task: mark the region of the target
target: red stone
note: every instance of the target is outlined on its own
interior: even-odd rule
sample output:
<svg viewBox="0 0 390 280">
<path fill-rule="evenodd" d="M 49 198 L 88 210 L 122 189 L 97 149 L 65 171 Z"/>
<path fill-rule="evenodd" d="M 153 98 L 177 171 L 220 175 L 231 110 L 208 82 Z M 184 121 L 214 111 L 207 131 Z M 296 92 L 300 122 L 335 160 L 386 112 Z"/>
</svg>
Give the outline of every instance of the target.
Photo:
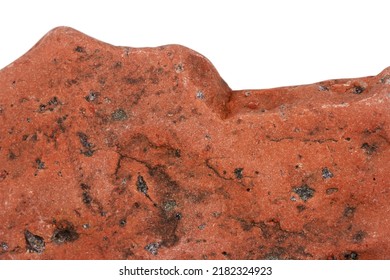
<svg viewBox="0 0 390 280">
<path fill-rule="evenodd" d="M 91 38 L 70 28 L 61 27 L 51 31 L 26 54 L 0 72 L 0 259 L 390 259 L 390 166 L 389 131 L 390 67 L 377 76 L 355 79 L 338 79 L 307 85 L 261 90 L 231 90 L 208 60 L 192 50 L 176 45 L 148 48 L 115 47 Z"/>
</svg>

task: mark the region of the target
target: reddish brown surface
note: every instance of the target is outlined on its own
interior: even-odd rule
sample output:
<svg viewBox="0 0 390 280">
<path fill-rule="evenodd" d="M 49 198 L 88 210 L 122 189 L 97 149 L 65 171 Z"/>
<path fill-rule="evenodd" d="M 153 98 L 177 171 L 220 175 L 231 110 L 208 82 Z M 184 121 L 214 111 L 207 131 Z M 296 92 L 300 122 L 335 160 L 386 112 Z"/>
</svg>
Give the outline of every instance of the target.
<svg viewBox="0 0 390 280">
<path fill-rule="evenodd" d="M 374 77 L 325 81 L 316 84 L 263 90 L 231 91 L 208 60 L 191 50 L 177 45 L 140 49 L 110 46 L 68 28 L 57 28 L 49 33 L 24 56 L 0 71 L 0 259 L 321 259 L 390 259 L 390 173 L 389 130 L 390 68 Z"/>
</svg>

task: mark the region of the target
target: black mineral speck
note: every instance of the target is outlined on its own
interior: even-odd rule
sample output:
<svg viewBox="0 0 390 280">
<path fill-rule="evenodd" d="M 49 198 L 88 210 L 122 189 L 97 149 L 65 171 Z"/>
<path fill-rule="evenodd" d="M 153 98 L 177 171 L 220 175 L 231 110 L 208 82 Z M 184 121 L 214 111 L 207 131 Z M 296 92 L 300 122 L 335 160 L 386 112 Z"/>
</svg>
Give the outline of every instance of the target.
<svg viewBox="0 0 390 280">
<path fill-rule="evenodd" d="M 358 260 L 358 256 L 357 252 L 351 251 L 352 252 L 348 252 L 344 253 L 344 259 L 349 260 Z"/>
<path fill-rule="evenodd" d="M 90 205 L 92 202 L 92 198 L 90 194 L 89 193 L 90 189 L 91 191 L 91 187 L 86 184 L 82 183 L 81 182 L 80 186 L 83 191 L 82 198 L 83 203 L 87 205 Z"/>
<path fill-rule="evenodd" d="M 117 69 L 118 69 L 122 67 L 122 62 L 118 61 L 114 63 L 113 67 Z"/>
<path fill-rule="evenodd" d="M 39 107 L 38 111 L 40 112 L 44 112 L 46 109 L 46 105 L 44 104 L 40 104 Z"/>
<path fill-rule="evenodd" d="M 1 242 L 0 244 L 1 250 L 5 252 L 6 251 L 8 251 L 9 247 L 7 243 L 5 242 Z"/>
<path fill-rule="evenodd" d="M 181 64 L 177 64 L 176 66 L 175 64 L 175 69 L 176 73 L 180 73 L 184 71 L 184 66 Z"/>
<path fill-rule="evenodd" d="M 147 194 L 148 188 L 148 187 L 144 179 L 141 175 L 138 175 L 136 184 L 137 188 L 138 191 L 142 193 Z"/>
<path fill-rule="evenodd" d="M 55 95 L 53 98 L 49 100 L 48 105 L 56 106 L 57 105 L 60 103 L 57 97 Z"/>
<path fill-rule="evenodd" d="M 353 217 L 356 210 L 356 207 L 348 206 L 347 205 L 344 209 L 343 216 L 346 217 Z"/>
<path fill-rule="evenodd" d="M 365 237 L 366 237 L 366 233 L 363 231 L 359 231 L 355 233 L 353 237 L 353 241 L 356 243 L 358 243 L 362 242 Z"/>
<path fill-rule="evenodd" d="M 380 82 L 384 84 L 390 84 L 390 75 L 385 75 L 384 77 L 380 79 Z"/>
<path fill-rule="evenodd" d="M 224 252 L 223 250 L 222 255 L 227 256 L 228 254 L 225 250 Z"/>
<path fill-rule="evenodd" d="M 235 177 L 238 179 L 242 179 L 243 177 L 243 168 L 236 168 L 234 171 Z"/>
<path fill-rule="evenodd" d="M 85 49 L 82 47 L 80 46 L 78 46 L 73 50 L 80 53 L 85 52 Z"/>
<path fill-rule="evenodd" d="M 101 94 L 98 92 L 92 91 L 91 90 L 87 96 L 85 96 L 86 101 L 91 102 L 95 101 L 98 97 Z"/>
<path fill-rule="evenodd" d="M 170 149 L 169 152 L 169 154 L 173 156 L 173 157 L 180 158 L 181 156 L 181 150 L 179 149 Z"/>
<path fill-rule="evenodd" d="M 56 228 L 51 238 L 52 241 L 57 244 L 61 244 L 71 242 L 73 242 L 79 238 L 79 234 L 76 231 L 73 224 L 71 222 L 67 221 L 61 221 L 55 224 L 57 228 Z"/>
<path fill-rule="evenodd" d="M 176 220 L 181 220 L 182 218 L 182 214 L 180 213 L 176 213 L 175 216 Z"/>
<path fill-rule="evenodd" d="M 89 138 L 85 133 L 81 132 L 77 132 L 77 136 L 79 137 L 80 143 L 81 143 L 83 147 L 87 148 L 91 148 L 93 146 L 88 140 Z"/>
<path fill-rule="evenodd" d="M 92 198 L 88 192 L 86 191 L 85 190 L 82 194 L 82 199 L 83 203 L 88 205 L 91 204 L 92 200 Z"/>
<path fill-rule="evenodd" d="M 338 191 L 338 188 L 329 188 L 327 189 L 326 190 L 326 194 L 329 195 L 330 195 Z"/>
<path fill-rule="evenodd" d="M 366 89 L 363 87 L 359 86 L 355 86 L 353 90 L 353 93 L 356 94 L 360 94 Z"/>
<path fill-rule="evenodd" d="M 31 252 L 40 253 L 42 253 L 45 249 L 45 243 L 44 239 L 40 236 L 34 234 L 27 230 L 25 230 L 24 233 L 26 244 L 27 250 Z"/>
<path fill-rule="evenodd" d="M 8 159 L 13 160 L 15 160 L 17 157 L 15 153 L 11 151 L 9 151 L 8 155 Z"/>
<path fill-rule="evenodd" d="M 92 188 L 88 185 L 84 183 L 81 183 L 80 186 L 82 190 L 87 191 L 91 189 Z"/>
<path fill-rule="evenodd" d="M 197 91 L 196 96 L 196 98 L 201 100 L 205 99 L 205 96 L 203 92 L 201 91 Z"/>
<path fill-rule="evenodd" d="M 93 150 L 84 150 L 86 151 L 82 151 L 82 155 L 83 154 L 88 157 L 92 157 L 94 152 Z"/>
<path fill-rule="evenodd" d="M 321 85 L 317 88 L 321 91 L 329 91 L 329 88 L 325 86 Z"/>
<path fill-rule="evenodd" d="M 375 144 L 371 144 L 371 145 L 366 142 L 362 144 L 361 149 L 365 150 L 364 151 L 367 155 L 371 155 L 377 150 L 377 146 Z"/>
<path fill-rule="evenodd" d="M 124 219 L 122 219 L 119 221 L 119 225 L 120 227 L 124 227 L 127 223 L 127 221 L 124 217 Z"/>
<path fill-rule="evenodd" d="M 35 159 L 37 160 L 35 161 L 37 165 L 37 169 L 40 170 L 44 169 L 45 168 L 45 164 L 42 160 L 38 158 L 39 159 Z"/>
<path fill-rule="evenodd" d="M 176 206 L 176 201 L 174 200 L 169 200 L 165 202 L 164 201 L 163 206 L 164 210 L 168 212 L 173 210 Z"/>
<path fill-rule="evenodd" d="M 302 200 L 306 202 L 306 201 L 310 199 L 314 196 L 315 191 L 312 187 L 311 189 L 307 184 L 305 184 L 299 187 L 293 188 L 293 192 L 295 192 Z"/>
<path fill-rule="evenodd" d="M 297 208 L 298 212 L 300 213 L 306 209 L 307 208 L 303 205 L 298 205 Z"/>
<path fill-rule="evenodd" d="M 156 242 L 152 243 L 151 243 L 145 246 L 144 249 L 153 255 L 157 255 L 158 254 L 158 250 L 160 246 L 160 244 Z"/>
<path fill-rule="evenodd" d="M 94 145 L 90 142 L 89 143 L 89 138 L 85 133 L 81 132 L 77 132 L 77 136 L 79 137 L 80 142 L 84 149 L 81 150 L 81 153 L 88 157 L 91 157 L 95 151 L 96 150 L 93 150 Z"/>
<path fill-rule="evenodd" d="M 326 167 L 325 166 L 322 170 L 322 176 L 324 179 L 328 179 L 333 177 L 334 176 L 332 172 Z"/>
</svg>

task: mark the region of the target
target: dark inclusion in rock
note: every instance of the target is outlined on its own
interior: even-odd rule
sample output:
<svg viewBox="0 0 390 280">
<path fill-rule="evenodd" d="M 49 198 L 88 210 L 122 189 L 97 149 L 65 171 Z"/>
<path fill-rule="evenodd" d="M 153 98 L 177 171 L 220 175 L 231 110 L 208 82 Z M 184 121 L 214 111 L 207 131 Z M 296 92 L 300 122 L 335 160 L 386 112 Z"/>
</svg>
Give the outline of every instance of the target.
<svg viewBox="0 0 390 280">
<path fill-rule="evenodd" d="M 57 228 L 54 232 L 51 239 L 57 244 L 67 243 L 68 242 L 72 242 L 78 239 L 79 235 L 76 231 L 72 223 L 71 223 L 67 221 L 61 221 L 56 224 Z"/>
<path fill-rule="evenodd" d="M 146 245 L 144 249 L 153 255 L 157 255 L 158 251 L 159 247 L 160 249 L 160 244 L 156 242 L 152 243 L 151 243 L 147 245 Z"/>
<path fill-rule="evenodd" d="M 45 243 L 44 239 L 40 236 L 34 234 L 27 230 L 26 229 L 24 233 L 26 244 L 27 250 L 31 252 L 40 253 L 42 253 L 45 249 Z"/>
<path fill-rule="evenodd" d="M 311 189 L 307 184 L 305 184 L 299 187 L 293 188 L 293 192 L 295 192 L 302 200 L 306 202 L 306 201 L 310 199 L 314 196 L 315 191 L 312 187 Z"/>
<path fill-rule="evenodd" d="M 136 182 L 137 190 L 142 193 L 147 194 L 148 188 L 148 187 L 144 179 L 140 174 L 137 179 L 137 184 Z"/>
</svg>

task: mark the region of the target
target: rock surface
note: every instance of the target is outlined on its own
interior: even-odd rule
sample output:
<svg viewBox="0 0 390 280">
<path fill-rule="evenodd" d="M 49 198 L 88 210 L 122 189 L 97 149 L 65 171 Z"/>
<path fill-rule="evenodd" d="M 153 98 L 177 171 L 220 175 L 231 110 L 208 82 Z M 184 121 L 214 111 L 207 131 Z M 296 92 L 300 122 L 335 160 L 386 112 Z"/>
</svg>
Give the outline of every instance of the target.
<svg viewBox="0 0 390 280">
<path fill-rule="evenodd" d="M 60 27 L 51 31 L 26 54 L 0 72 L 0 259 L 390 259 L 390 152 L 389 147 L 390 67 L 375 77 L 330 80 L 314 84 L 262 90 L 231 91 L 208 60 L 192 50 L 176 45 L 148 48 L 115 47 L 96 40 L 70 28 Z"/>
</svg>

